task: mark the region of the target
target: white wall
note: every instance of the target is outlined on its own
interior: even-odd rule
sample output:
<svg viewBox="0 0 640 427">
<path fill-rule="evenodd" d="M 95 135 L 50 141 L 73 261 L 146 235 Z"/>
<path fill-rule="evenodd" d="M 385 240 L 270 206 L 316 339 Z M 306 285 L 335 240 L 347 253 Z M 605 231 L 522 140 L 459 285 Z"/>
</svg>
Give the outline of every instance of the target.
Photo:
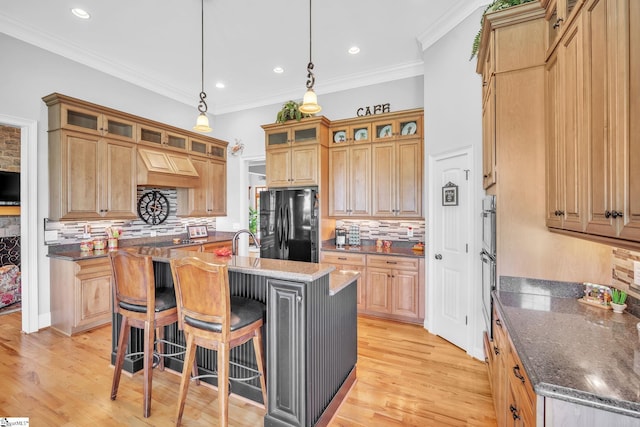
<svg viewBox="0 0 640 427">
<path fill-rule="evenodd" d="M 475 71 L 477 60 L 469 61 L 472 42 L 480 27 L 480 18 L 484 8 L 480 8 L 433 45 L 424 51 L 423 57 L 425 65 L 424 83 L 425 137 L 425 165 L 429 165 L 429 158 L 445 153 L 469 147 L 473 150 L 473 169 L 470 174 L 471 185 L 474 193 L 474 218 L 480 218 L 481 200 L 484 195 L 482 187 L 482 155 L 481 78 Z M 469 285 L 472 291 L 470 296 L 473 310 L 470 314 L 472 338 L 468 352 L 482 360 L 482 331 L 484 327 L 481 310 L 481 265 L 479 257 L 473 257 L 472 265 L 474 281 Z M 469 253 L 480 253 L 481 231 L 479 221 L 472 223 L 472 235 Z M 425 200 L 430 200 L 429 186 L 425 184 Z M 431 257 L 427 256 L 427 270 L 430 270 Z M 424 178 L 429 179 L 429 170 Z M 429 219 L 429 211 L 424 216 Z"/>
</svg>

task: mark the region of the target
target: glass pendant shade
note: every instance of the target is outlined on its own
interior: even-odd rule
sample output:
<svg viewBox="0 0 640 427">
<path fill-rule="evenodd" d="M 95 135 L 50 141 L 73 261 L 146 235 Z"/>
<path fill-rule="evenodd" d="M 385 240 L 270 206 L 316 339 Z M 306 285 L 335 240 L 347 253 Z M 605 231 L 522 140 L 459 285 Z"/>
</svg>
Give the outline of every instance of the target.
<svg viewBox="0 0 640 427">
<path fill-rule="evenodd" d="M 320 112 L 321 108 L 318 104 L 317 100 L 317 96 L 312 88 L 309 88 L 304 95 L 303 100 L 303 104 L 299 107 L 299 111 L 305 114 L 315 114 Z"/>
<path fill-rule="evenodd" d="M 197 118 L 196 127 L 195 125 L 193 129 L 200 132 L 209 132 L 213 129 L 209 126 L 209 121 L 207 115 L 203 112 L 201 112 Z"/>
</svg>

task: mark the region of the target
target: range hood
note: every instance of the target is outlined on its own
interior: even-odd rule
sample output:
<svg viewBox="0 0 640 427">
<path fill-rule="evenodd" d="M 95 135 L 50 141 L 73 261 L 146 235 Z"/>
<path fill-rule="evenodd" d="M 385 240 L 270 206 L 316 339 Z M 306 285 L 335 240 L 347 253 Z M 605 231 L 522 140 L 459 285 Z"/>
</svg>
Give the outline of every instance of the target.
<svg viewBox="0 0 640 427">
<path fill-rule="evenodd" d="M 193 164 L 188 156 L 183 154 L 163 151 L 158 151 L 146 148 L 138 147 L 137 166 L 137 186 L 144 186 L 172 187 L 181 188 L 190 188 L 197 187 L 200 183 L 200 178 Z"/>
</svg>

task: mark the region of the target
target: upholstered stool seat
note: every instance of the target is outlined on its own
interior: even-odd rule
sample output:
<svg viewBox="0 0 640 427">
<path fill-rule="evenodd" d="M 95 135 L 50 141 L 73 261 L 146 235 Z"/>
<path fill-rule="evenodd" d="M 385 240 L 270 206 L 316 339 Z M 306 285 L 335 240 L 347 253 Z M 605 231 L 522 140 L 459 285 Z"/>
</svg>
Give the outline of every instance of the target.
<svg viewBox="0 0 640 427">
<path fill-rule="evenodd" d="M 246 298 L 230 295 L 227 268 L 225 264 L 212 264 L 195 257 L 170 260 L 176 293 L 179 327 L 184 333 L 187 341 L 185 358 L 180 387 L 177 410 L 176 425 L 180 425 L 184 409 L 189 381 L 189 367 L 195 364 L 196 347 L 200 346 L 217 352 L 217 377 L 220 426 L 228 426 L 228 406 L 230 350 L 251 340 L 256 358 L 257 372 L 260 382 L 265 408 L 267 404 L 264 353 L 262 347 L 262 329 L 266 306 L 261 302 Z"/>
</svg>

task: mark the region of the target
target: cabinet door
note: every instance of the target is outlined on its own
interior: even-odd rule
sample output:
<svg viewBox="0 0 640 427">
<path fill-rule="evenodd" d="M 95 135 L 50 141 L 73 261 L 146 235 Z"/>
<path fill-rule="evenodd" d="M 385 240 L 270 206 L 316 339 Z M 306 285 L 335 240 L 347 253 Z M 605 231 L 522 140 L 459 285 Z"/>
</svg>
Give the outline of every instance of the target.
<svg viewBox="0 0 640 427">
<path fill-rule="evenodd" d="M 273 150 L 266 150 L 266 165 L 267 187 L 286 187 L 292 184 L 289 181 L 291 174 L 291 154 L 290 149 L 286 148 L 285 149 Z"/>
<path fill-rule="evenodd" d="M 361 145 L 355 145 L 349 148 L 349 179 L 348 183 L 349 193 L 349 205 L 350 215 L 365 216 L 369 216 L 371 212 L 371 144 L 363 144 Z"/>
<path fill-rule="evenodd" d="M 396 147 L 396 162 L 395 166 L 396 182 L 397 187 L 396 192 L 396 207 L 395 214 L 404 217 L 420 217 L 422 213 L 422 140 L 400 141 Z"/>
<path fill-rule="evenodd" d="M 188 201 L 181 199 L 179 209 L 181 214 L 192 216 L 210 216 L 209 197 L 208 192 L 209 194 L 210 183 L 212 180 L 208 159 L 192 157 L 191 160 L 195 169 L 200 177 L 199 183 L 195 186 L 187 190 L 188 197 Z M 184 210 L 183 209 L 188 206 L 188 209 Z"/>
<path fill-rule="evenodd" d="M 482 118 L 483 126 L 483 188 L 487 189 L 496 183 L 495 167 L 496 165 L 496 146 L 495 123 L 495 91 L 494 89 L 495 79 L 491 76 L 485 86 L 486 94 L 485 102 L 483 104 Z"/>
<path fill-rule="evenodd" d="M 394 314 L 413 317 L 419 317 L 419 275 L 417 271 L 412 271 L 394 270 L 392 273 L 393 278 L 392 301 L 392 308 L 391 312 Z"/>
<path fill-rule="evenodd" d="M 620 237 L 640 242 L 640 119 L 640 81 L 638 77 L 640 73 L 640 1 L 629 0 L 625 6 L 628 11 L 628 22 L 624 20 L 626 10 L 622 9 L 619 28 L 625 28 L 625 22 L 629 29 L 625 36 L 629 41 L 623 41 L 622 45 L 628 43 L 629 65 L 628 73 L 625 78 L 629 85 L 629 111 L 625 118 L 625 127 L 628 126 L 629 132 L 625 150 L 623 150 L 623 157 L 619 169 L 627 174 L 625 178 L 624 189 L 620 206 L 624 206 L 624 217 Z"/>
<path fill-rule="evenodd" d="M 211 178 L 210 183 L 211 209 L 210 214 L 216 216 L 226 216 L 226 192 L 227 188 L 226 183 L 226 162 L 216 161 L 210 161 Z"/>
<path fill-rule="evenodd" d="M 77 282 L 76 309 L 74 327 L 79 328 L 99 322 L 106 322 L 110 318 L 111 312 L 111 275 L 109 270 L 107 275 L 99 277 L 88 278 Z"/>
<path fill-rule="evenodd" d="M 561 105 L 559 83 L 560 81 L 557 51 L 547 62 L 545 70 L 545 91 L 546 135 L 546 222 L 547 227 L 562 228 L 562 223 L 563 207 L 561 201 L 563 197 L 560 175 L 561 173 L 561 146 L 560 141 Z"/>
<path fill-rule="evenodd" d="M 330 148 L 329 153 L 329 216 L 347 216 L 350 214 L 349 197 L 350 190 L 349 169 L 349 147 L 343 146 L 339 148 Z"/>
<path fill-rule="evenodd" d="M 219 249 L 226 248 L 230 250 L 232 249 L 232 245 L 231 241 L 221 241 L 219 242 L 210 243 L 204 244 L 202 246 L 202 252 L 214 253 L 215 251 Z"/>
<path fill-rule="evenodd" d="M 392 306 L 391 297 L 391 270 L 371 267 L 367 267 L 367 278 L 365 286 L 366 292 L 366 309 L 372 311 L 384 313 L 391 313 Z"/>
<path fill-rule="evenodd" d="M 585 84 L 586 102 L 589 113 L 587 144 L 589 153 L 589 162 L 587 166 L 589 197 L 587 233 L 616 237 L 617 233 L 617 221 L 610 213 L 619 209 L 616 205 L 615 195 L 616 191 L 616 141 L 616 123 L 612 115 L 616 114 L 614 101 L 615 93 L 609 95 L 609 91 L 614 87 L 614 76 L 617 71 L 615 58 L 616 52 L 613 36 L 615 29 L 608 26 L 612 17 L 610 7 L 615 2 L 604 0 L 596 0 L 586 5 L 584 13 L 585 37 L 590 42 L 586 44 L 585 58 L 586 78 Z"/>
<path fill-rule="evenodd" d="M 316 145 L 305 146 L 295 147 L 291 149 L 291 184 L 298 186 L 311 185 L 317 185 L 319 180 L 318 177 L 318 153 L 319 147 Z"/>
<path fill-rule="evenodd" d="M 103 162 L 102 169 L 103 173 L 99 180 L 101 184 L 102 198 L 100 212 L 106 218 L 137 218 L 136 195 L 137 191 L 136 176 L 136 150 L 134 145 L 129 143 L 105 140 L 104 145 L 104 151 L 101 155 Z"/>
<path fill-rule="evenodd" d="M 394 216 L 396 208 L 395 201 L 396 197 L 395 192 L 395 143 L 379 143 L 372 145 L 372 215 L 377 216 Z"/>
<path fill-rule="evenodd" d="M 101 218 L 100 197 L 98 182 L 99 174 L 99 145 L 101 137 L 76 133 L 64 132 L 62 138 L 62 164 L 61 219 L 97 219 Z"/>
<path fill-rule="evenodd" d="M 110 139 L 117 139 L 135 143 L 136 141 L 136 126 L 135 122 L 118 117 L 107 115 L 103 115 L 102 134 Z"/>
</svg>

